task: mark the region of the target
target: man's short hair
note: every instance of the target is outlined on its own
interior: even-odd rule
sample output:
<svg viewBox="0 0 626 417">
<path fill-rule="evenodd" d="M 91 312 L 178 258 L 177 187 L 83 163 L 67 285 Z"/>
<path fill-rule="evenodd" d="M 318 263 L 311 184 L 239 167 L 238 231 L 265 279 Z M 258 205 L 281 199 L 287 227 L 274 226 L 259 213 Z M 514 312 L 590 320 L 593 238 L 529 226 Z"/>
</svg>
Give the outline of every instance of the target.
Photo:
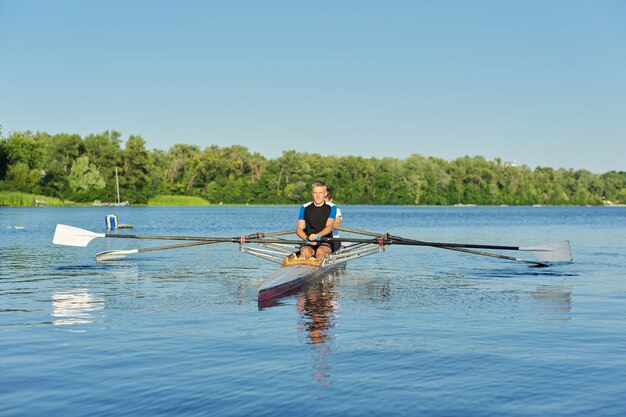
<svg viewBox="0 0 626 417">
<path fill-rule="evenodd" d="M 326 182 L 320 181 L 318 180 L 313 183 L 311 188 L 313 189 L 315 187 L 327 187 L 325 183 Z"/>
<path fill-rule="evenodd" d="M 326 189 L 327 190 L 326 197 L 328 199 L 332 199 L 332 191 L 331 187 L 327 186 Z"/>
</svg>

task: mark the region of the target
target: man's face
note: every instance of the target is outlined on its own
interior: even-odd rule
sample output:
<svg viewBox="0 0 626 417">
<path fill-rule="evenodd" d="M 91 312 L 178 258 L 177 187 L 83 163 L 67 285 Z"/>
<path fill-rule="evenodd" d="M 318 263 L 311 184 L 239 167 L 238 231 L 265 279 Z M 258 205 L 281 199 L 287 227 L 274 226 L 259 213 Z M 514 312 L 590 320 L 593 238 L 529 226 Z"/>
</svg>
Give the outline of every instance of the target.
<svg viewBox="0 0 626 417">
<path fill-rule="evenodd" d="M 317 186 L 313 187 L 312 192 L 313 200 L 316 205 L 320 205 L 325 201 L 326 193 L 326 187 L 322 186 Z"/>
</svg>

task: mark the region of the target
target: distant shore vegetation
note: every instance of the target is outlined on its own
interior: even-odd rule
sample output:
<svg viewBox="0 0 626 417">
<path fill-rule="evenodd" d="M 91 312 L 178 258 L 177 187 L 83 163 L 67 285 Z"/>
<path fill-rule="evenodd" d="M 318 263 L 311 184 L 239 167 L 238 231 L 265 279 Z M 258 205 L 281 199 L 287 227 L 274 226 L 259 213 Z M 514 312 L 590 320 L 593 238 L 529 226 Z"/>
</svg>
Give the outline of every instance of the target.
<svg viewBox="0 0 626 417">
<path fill-rule="evenodd" d="M 68 203 L 60 199 L 52 197 L 21 192 L 4 191 L 0 191 L 0 206 L 61 206 L 68 205 Z"/>
<path fill-rule="evenodd" d="M 342 204 L 403 205 L 599 205 L 626 204 L 626 171 L 612 171 L 597 175 L 586 170 L 544 167 L 531 168 L 507 163 L 498 158 L 490 161 L 480 156 L 465 156 L 449 161 L 415 153 L 404 159 L 392 158 L 366 158 L 358 156 L 330 156 L 286 150 L 279 158 L 269 159 L 242 146 L 219 147 L 214 145 L 203 148 L 194 145 L 176 144 L 168 150 L 148 150 L 142 136 L 131 135 L 124 142 L 119 132 L 111 131 L 84 136 L 65 133 L 25 132 L 0 133 L 0 206 L 89 204 L 94 201 L 115 202 L 117 198 L 116 183 L 117 168 L 120 198 L 133 204 L 166 205 L 238 204 L 299 204 L 310 199 L 310 184 L 319 178 L 332 185 L 335 201 Z"/>
<path fill-rule="evenodd" d="M 162 195 L 149 198 L 147 205 L 154 206 L 198 206 L 211 205 L 208 201 L 200 197 L 191 196 L 165 195 Z"/>
</svg>

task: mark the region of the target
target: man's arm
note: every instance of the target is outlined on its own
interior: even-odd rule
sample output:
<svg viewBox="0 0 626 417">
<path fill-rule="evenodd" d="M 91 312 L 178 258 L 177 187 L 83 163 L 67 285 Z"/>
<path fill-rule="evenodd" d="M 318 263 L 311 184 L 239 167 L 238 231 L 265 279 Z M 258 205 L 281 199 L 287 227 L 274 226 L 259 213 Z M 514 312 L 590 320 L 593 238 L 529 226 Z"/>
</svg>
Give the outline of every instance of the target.
<svg viewBox="0 0 626 417">
<path fill-rule="evenodd" d="M 306 226 L 306 224 L 304 220 L 298 220 L 296 230 L 296 235 L 302 239 L 305 240 L 307 240 L 307 236 L 304 230 L 304 229 Z"/>
<path fill-rule="evenodd" d="M 336 227 L 340 227 L 342 218 L 343 217 L 339 214 L 338 213 L 333 226 L 335 229 Z"/>
<path fill-rule="evenodd" d="M 329 217 L 327 220 L 325 228 L 323 230 L 316 234 L 312 234 L 309 236 L 309 240 L 313 241 L 317 236 L 326 236 L 332 233 L 332 230 L 334 225 L 335 219 Z"/>
<path fill-rule="evenodd" d="M 306 226 L 306 223 L 304 219 L 305 206 L 303 205 L 299 208 L 298 219 L 296 229 L 296 235 L 302 239 L 305 240 L 307 239 L 307 236 L 304 230 Z"/>
</svg>

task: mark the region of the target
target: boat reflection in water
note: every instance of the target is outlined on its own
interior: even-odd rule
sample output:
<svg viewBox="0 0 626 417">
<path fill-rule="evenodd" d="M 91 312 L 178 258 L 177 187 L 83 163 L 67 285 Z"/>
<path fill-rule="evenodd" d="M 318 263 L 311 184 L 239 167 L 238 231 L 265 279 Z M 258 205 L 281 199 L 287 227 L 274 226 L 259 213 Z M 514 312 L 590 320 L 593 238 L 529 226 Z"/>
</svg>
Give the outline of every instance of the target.
<svg viewBox="0 0 626 417">
<path fill-rule="evenodd" d="M 530 298 L 533 300 L 541 303 L 543 313 L 547 315 L 552 319 L 565 320 L 571 320 L 572 300 L 572 289 L 566 286 L 552 285 L 538 285 L 536 290 L 530 293 Z"/>
<path fill-rule="evenodd" d="M 327 387 L 331 385 L 331 368 L 326 357 L 335 350 L 334 341 L 335 336 L 334 331 L 338 317 L 339 307 L 336 278 L 342 271 L 338 270 L 315 279 L 311 282 L 283 294 L 278 297 L 269 299 L 265 298 L 259 299 L 259 309 L 283 305 L 281 301 L 290 296 L 295 296 L 295 305 L 298 316 L 297 328 L 301 336 L 301 341 L 312 347 L 314 355 L 313 376 L 320 386 Z"/>
<path fill-rule="evenodd" d="M 304 343 L 310 345 L 314 352 L 313 378 L 323 387 L 331 386 L 331 369 L 326 356 L 334 351 L 334 330 L 338 317 L 339 306 L 337 292 L 335 286 L 336 282 L 334 276 L 326 276 L 306 287 L 303 292 L 296 296 L 296 309 L 299 315 L 298 328 L 302 335 Z"/>
<path fill-rule="evenodd" d="M 62 291 L 54 293 L 52 299 L 52 306 L 53 308 L 52 315 L 54 318 L 53 325 L 67 325 L 88 324 L 93 322 L 94 317 L 93 312 L 104 308 L 104 300 L 93 296 L 87 289 L 74 289 L 69 291 Z"/>
</svg>

